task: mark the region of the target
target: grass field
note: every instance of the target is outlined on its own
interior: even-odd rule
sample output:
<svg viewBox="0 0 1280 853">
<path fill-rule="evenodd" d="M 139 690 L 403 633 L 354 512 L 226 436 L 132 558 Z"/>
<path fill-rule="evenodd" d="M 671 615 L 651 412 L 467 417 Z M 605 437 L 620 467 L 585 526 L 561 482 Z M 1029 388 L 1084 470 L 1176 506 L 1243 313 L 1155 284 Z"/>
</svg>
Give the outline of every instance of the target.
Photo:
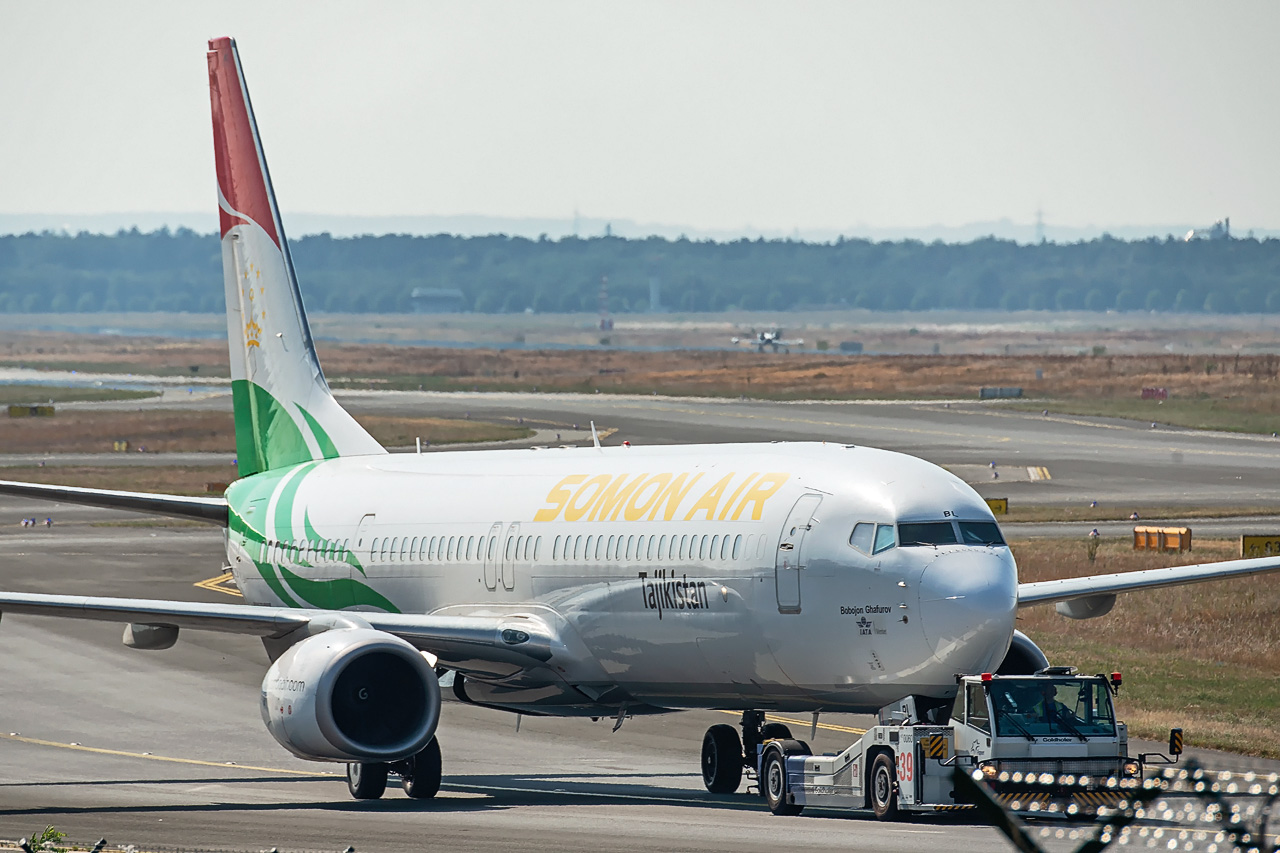
<svg viewBox="0 0 1280 853">
<path fill-rule="evenodd" d="M 1040 505 L 1020 506 L 1012 500 L 1009 512 L 996 518 L 1002 523 L 1061 522 L 1096 522 L 1129 520 L 1132 513 L 1137 512 L 1139 517 L 1138 524 L 1157 523 L 1163 519 L 1185 520 L 1280 515 L 1280 509 L 1274 505 L 1191 506 L 1146 505 L 1106 506 L 1091 507 L 1084 503 L 1073 505 Z"/>
<path fill-rule="evenodd" d="M 1134 398 L 1108 399 L 1047 399 L 1042 402 L 1014 402 L 1009 407 L 1027 411 L 1038 411 L 1048 408 L 1051 413 L 1126 419 L 1204 430 L 1270 434 L 1280 432 L 1280 394 L 1266 393 L 1254 395 L 1236 395 L 1218 398 L 1207 396 L 1188 398 L 1172 397 L 1165 401 L 1145 400 Z"/>
<path fill-rule="evenodd" d="M 0 384 L 0 406 L 17 405 L 35 405 L 39 404 L 87 401 L 109 401 L 142 399 L 158 396 L 158 392 L 94 387 L 73 387 L 17 384 Z"/>
<path fill-rule="evenodd" d="M 1112 613 L 1098 619 L 1078 621 L 1059 616 L 1051 605 L 1021 610 L 1017 626 L 1045 650 L 1052 663 L 1075 665 L 1087 673 L 1121 671 L 1125 677 L 1118 705 L 1134 736 L 1163 741 L 1170 727 L 1184 727 L 1188 744 L 1280 759 L 1280 585 L 1274 577 L 1262 576 L 1121 595 Z M 1200 540 L 1193 552 L 1179 555 L 1133 551 L 1126 541 L 1103 541 L 1094 564 L 1088 561 L 1084 542 L 1073 540 L 1035 540 L 1012 543 L 1022 582 L 1239 558 L 1238 540 Z"/>
<path fill-rule="evenodd" d="M 115 440 L 128 441 L 131 449 L 144 448 L 149 452 L 234 452 L 234 422 L 230 412 L 155 409 L 142 411 L 105 411 L 77 410 L 59 413 L 53 418 L 0 419 L 0 449 L 9 453 L 111 452 Z M 355 417 L 384 447 L 412 446 L 418 437 L 432 444 L 444 444 L 501 441 L 528 437 L 533 431 L 523 426 L 466 420 L 372 415 L 361 415 Z"/>
</svg>

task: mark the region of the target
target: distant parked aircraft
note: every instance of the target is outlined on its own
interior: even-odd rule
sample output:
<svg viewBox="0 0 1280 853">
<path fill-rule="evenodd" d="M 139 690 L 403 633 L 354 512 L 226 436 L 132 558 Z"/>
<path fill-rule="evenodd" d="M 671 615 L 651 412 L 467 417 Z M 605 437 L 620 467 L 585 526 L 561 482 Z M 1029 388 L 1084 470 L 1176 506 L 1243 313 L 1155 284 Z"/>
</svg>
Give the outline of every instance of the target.
<svg viewBox="0 0 1280 853">
<path fill-rule="evenodd" d="M 767 330 L 760 331 L 752 330 L 751 337 L 742 338 L 735 336 L 731 339 L 733 344 L 746 343 L 756 346 L 759 352 L 764 352 L 766 347 L 771 347 L 775 353 L 780 347 L 788 352 L 791 346 L 803 346 L 804 342 L 802 338 L 790 339 L 785 339 L 781 328 L 773 327 Z"/>
</svg>

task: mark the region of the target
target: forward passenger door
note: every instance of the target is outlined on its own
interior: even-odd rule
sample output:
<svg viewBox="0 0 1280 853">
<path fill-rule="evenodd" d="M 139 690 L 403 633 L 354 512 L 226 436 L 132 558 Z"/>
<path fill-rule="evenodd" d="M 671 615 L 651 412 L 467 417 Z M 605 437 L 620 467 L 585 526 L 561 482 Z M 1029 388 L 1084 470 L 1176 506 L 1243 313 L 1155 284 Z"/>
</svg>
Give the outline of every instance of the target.
<svg viewBox="0 0 1280 853">
<path fill-rule="evenodd" d="M 790 512 L 784 525 L 776 553 L 775 574 L 778 609 L 780 613 L 799 613 L 801 609 L 801 572 L 804 567 L 802 551 L 805 535 L 811 527 L 813 515 L 822 499 L 818 494 L 806 494 L 799 499 Z"/>
</svg>

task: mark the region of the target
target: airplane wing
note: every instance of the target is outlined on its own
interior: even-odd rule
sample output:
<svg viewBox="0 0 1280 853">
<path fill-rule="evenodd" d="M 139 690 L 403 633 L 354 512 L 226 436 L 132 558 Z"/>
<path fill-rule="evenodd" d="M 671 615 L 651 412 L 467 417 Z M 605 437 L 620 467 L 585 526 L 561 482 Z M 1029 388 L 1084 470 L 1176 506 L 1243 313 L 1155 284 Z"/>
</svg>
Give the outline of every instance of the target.
<svg viewBox="0 0 1280 853">
<path fill-rule="evenodd" d="M 1026 583 L 1018 584 L 1018 608 L 1084 598 L 1115 595 L 1121 593 L 1164 587 L 1220 580 L 1237 577 L 1280 571 L 1280 557 L 1271 557 L 1220 562 Z"/>
<path fill-rule="evenodd" d="M 226 526 L 228 517 L 227 501 L 220 497 L 195 497 L 39 484 L 0 480 L 0 494 L 152 513 L 211 522 Z"/>
<path fill-rule="evenodd" d="M 315 610 L 266 606 L 48 594 L 0 593 L 0 614 L 7 613 L 153 625 L 251 635 L 269 639 L 280 639 L 296 632 L 305 637 L 308 628 L 323 630 L 335 627 L 369 627 L 391 633 L 436 656 L 444 663 L 481 660 L 527 666 L 539 665 L 550 659 L 555 649 L 564 647 L 552 627 L 536 615 L 470 616 Z"/>
</svg>

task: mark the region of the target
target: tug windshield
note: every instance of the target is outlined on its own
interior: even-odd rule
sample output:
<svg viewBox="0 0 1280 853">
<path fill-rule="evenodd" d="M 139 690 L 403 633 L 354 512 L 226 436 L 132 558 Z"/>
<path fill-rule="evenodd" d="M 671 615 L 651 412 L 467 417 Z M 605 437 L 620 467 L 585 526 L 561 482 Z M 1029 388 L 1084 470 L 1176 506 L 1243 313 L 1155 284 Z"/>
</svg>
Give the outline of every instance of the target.
<svg viewBox="0 0 1280 853">
<path fill-rule="evenodd" d="M 1082 739 L 1090 737 L 1115 737 L 1116 731 L 1109 687 L 1098 679 L 1001 678 L 991 683 L 989 692 L 997 735 L 1040 738 L 1049 736 Z"/>
</svg>

